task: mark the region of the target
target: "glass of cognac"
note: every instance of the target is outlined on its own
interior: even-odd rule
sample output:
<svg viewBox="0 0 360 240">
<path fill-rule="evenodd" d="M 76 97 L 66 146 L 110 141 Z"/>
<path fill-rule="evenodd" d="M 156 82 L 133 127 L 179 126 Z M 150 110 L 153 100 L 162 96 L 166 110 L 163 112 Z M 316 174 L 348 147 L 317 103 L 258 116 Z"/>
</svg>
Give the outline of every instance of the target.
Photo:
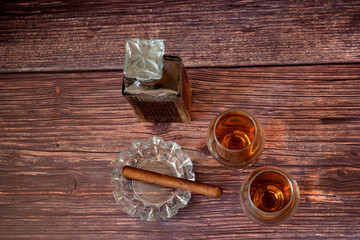
<svg viewBox="0 0 360 240">
<path fill-rule="evenodd" d="M 240 193 L 240 200 L 243 210 L 248 217 L 255 222 L 261 225 L 277 225 L 285 222 L 296 212 L 299 203 L 300 195 L 298 185 L 291 175 L 279 168 L 275 167 L 263 167 L 255 170 L 247 176 L 242 185 Z"/>
<path fill-rule="evenodd" d="M 262 151 L 264 143 L 264 131 L 259 121 L 252 115 L 242 110 L 232 109 L 221 113 L 213 119 L 209 126 L 207 136 L 207 145 L 210 152 L 219 163 L 229 167 L 244 167 L 253 164 Z"/>
</svg>

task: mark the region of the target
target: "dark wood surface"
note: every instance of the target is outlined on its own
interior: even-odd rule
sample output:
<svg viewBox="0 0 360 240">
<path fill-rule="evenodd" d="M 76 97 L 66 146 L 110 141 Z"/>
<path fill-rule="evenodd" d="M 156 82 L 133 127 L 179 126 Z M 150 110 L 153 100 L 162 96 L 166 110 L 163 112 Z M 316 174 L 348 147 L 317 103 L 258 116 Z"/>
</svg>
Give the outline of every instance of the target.
<svg viewBox="0 0 360 240">
<path fill-rule="evenodd" d="M 0 239 L 270 239 L 360 239 L 360 6 L 359 1 L 223 1 L 178 1 L 146 3 L 139 1 L 121 3 L 117 1 L 2 1 L 0 7 Z M 111 192 L 110 174 L 117 154 L 133 140 L 146 138 L 154 135 L 178 142 L 192 159 L 197 180 L 223 187 L 224 193 L 220 199 L 193 194 L 189 204 L 174 217 L 166 221 L 148 222 L 128 216 L 115 201 Z M 124 40 L 129 37 L 160 38 L 165 40 L 167 53 L 182 56 L 194 91 L 192 120 L 191 124 L 171 123 L 139 123 L 131 108 L 121 94 Z M 297 181 L 300 188 L 301 200 L 297 213 L 285 224 L 274 227 L 262 227 L 250 221 L 241 209 L 238 195 L 242 181 L 255 167 L 275 165 L 288 171 Z M 208 124 L 220 112 L 230 108 L 241 108 L 254 114 L 263 125 L 266 136 L 265 147 L 259 159 L 250 169 L 230 170 L 218 164 L 208 152 L 205 141 Z"/>
<path fill-rule="evenodd" d="M 188 67 L 231 66 L 325 63 L 339 63 L 360 62 L 360 2 L 344 0 L 318 1 L 311 0 L 303 1 L 246 0 L 242 1 L 214 1 L 210 0 L 182 1 L 146 1 L 142 0 L 124 1 L 87 1 L 83 0 L 67 1 L 42 0 L 36 1 L 20 1 L 4 0 L 0 5 L 0 53 L 0 72 L 27 71 L 101 70 L 115 70 L 122 69 L 124 56 L 124 38 L 137 37 L 165 40 L 167 54 L 177 55 L 183 58 Z"/>
<path fill-rule="evenodd" d="M 121 74 L 116 72 L 49 74 L 2 74 L 0 82 L 0 140 L 0 189 L 1 195 L 0 220 L 2 237 L 6 239 L 20 239 L 24 237 L 51 239 L 143 239 L 149 236 L 154 239 L 273 239 L 292 238 L 296 239 L 323 238 L 360 237 L 360 200 L 359 196 L 360 176 L 360 65 L 335 65 L 329 66 L 187 69 L 194 89 L 193 121 L 189 124 L 171 123 L 138 123 L 129 105 L 121 95 Z M 146 138 L 155 135 L 178 142 L 192 158 L 197 179 L 206 183 L 218 185 L 224 188 L 224 195 L 219 199 L 194 194 L 189 204 L 170 220 L 153 223 L 145 222 L 127 215 L 115 201 L 111 192 L 113 188 L 109 179 L 118 152 L 125 148 L 133 140 Z M 298 211 L 288 223 L 277 227 L 261 227 L 251 222 L 241 210 L 238 195 L 242 181 L 249 172 L 259 166 L 275 165 L 289 171 L 300 185 L 301 199 Z M 231 108 L 246 109 L 256 115 L 264 126 L 266 141 L 264 150 L 258 161 L 249 169 L 233 171 L 221 166 L 210 155 L 205 144 L 207 126 L 213 117 L 219 112 Z"/>
</svg>

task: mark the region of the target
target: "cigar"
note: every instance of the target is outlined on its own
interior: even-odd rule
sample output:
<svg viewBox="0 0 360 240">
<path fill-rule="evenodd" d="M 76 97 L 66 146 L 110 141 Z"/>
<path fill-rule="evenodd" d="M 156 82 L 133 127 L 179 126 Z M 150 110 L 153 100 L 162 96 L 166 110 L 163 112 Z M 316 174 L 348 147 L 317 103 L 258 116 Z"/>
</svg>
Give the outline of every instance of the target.
<svg viewBox="0 0 360 240">
<path fill-rule="evenodd" d="M 220 197 L 223 191 L 220 187 L 212 185 L 205 184 L 198 182 L 166 175 L 154 172 L 127 166 L 124 166 L 122 170 L 122 175 L 125 177 L 159 185 L 169 187 L 180 189 L 213 197 Z"/>
</svg>

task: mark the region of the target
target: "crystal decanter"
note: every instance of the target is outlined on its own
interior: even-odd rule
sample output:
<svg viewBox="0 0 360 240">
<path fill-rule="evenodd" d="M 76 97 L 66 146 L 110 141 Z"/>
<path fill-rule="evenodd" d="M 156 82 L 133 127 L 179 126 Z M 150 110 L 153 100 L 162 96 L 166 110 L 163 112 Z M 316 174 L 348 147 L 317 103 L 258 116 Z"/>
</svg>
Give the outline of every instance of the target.
<svg viewBox="0 0 360 240">
<path fill-rule="evenodd" d="M 184 65 L 181 58 L 174 56 L 170 56 L 164 55 L 164 44 L 163 40 L 153 40 L 127 39 L 126 46 L 123 83 L 123 88 L 122 93 L 133 108 L 139 121 L 154 122 L 190 122 L 190 113 L 192 93 L 191 87 L 186 74 Z"/>
</svg>

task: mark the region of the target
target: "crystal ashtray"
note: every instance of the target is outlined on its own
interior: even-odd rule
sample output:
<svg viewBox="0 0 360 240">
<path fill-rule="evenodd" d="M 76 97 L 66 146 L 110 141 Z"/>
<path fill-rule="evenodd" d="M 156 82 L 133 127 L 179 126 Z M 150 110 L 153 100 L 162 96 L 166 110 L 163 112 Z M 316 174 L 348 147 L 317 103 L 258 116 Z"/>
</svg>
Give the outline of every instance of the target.
<svg viewBox="0 0 360 240">
<path fill-rule="evenodd" d="M 111 174 L 111 181 L 114 186 L 113 194 L 116 200 L 129 215 L 140 218 L 147 221 L 155 221 L 170 218 L 176 215 L 179 209 L 185 207 L 191 198 L 191 192 L 182 190 L 170 188 L 148 183 L 123 177 L 121 173 L 124 166 L 129 166 L 177 177 L 195 181 L 195 175 L 192 170 L 193 166 L 191 160 L 187 154 L 183 153 L 181 147 L 176 143 L 172 141 L 165 141 L 160 137 L 152 137 L 145 140 L 139 140 L 132 142 L 128 148 L 120 153 L 115 161 L 116 165 Z"/>
</svg>

